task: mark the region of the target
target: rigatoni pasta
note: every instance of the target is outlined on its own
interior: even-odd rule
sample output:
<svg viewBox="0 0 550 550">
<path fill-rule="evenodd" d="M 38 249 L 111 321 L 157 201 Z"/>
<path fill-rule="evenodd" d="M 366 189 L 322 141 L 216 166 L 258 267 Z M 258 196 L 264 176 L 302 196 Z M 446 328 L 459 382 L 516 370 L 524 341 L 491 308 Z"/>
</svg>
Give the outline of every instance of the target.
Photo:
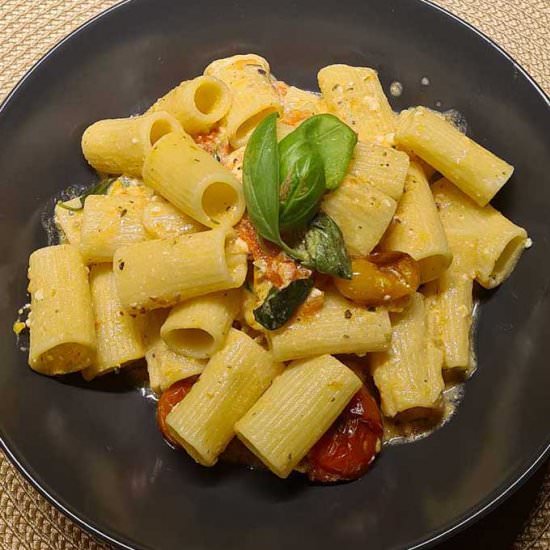
<svg viewBox="0 0 550 550">
<path fill-rule="evenodd" d="M 345 353 L 361 354 L 387 349 L 391 338 L 391 329 L 387 311 L 381 309 L 372 311 L 356 305 L 337 294 L 330 292 L 325 297 L 322 307 L 317 311 L 300 315 L 290 323 L 282 328 L 268 333 L 268 337 L 275 360 L 284 361 L 328 353 L 332 354 Z"/>
<path fill-rule="evenodd" d="M 460 266 L 460 257 L 456 254 L 452 266 L 438 279 L 426 285 L 425 292 L 426 299 L 425 301 L 429 336 L 437 347 L 443 351 L 443 368 L 450 369 L 456 368 L 466 371 L 473 367 L 471 343 L 470 338 L 472 326 L 473 298 L 473 278 L 465 266 Z"/>
<path fill-rule="evenodd" d="M 145 353 L 141 329 L 138 320 L 123 309 L 118 296 L 113 270 L 110 264 L 97 264 L 90 270 L 90 283 L 96 330 L 97 350 L 96 358 L 93 364 L 82 371 L 85 380 L 89 380 L 144 357 Z"/>
<path fill-rule="evenodd" d="M 381 244 L 382 250 L 406 252 L 419 262 L 421 273 L 421 282 L 427 282 L 436 278 L 444 272 L 452 261 L 452 254 L 449 248 L 446 235 L 442 225 L 429 185 L 421 168 L 413 162 L 409 166 L 406 180 L 404 193 L 399 203 L 392 223 Z"/>
<path fill-rule="evenodd" d="M 282 104 L 270 78 L 270 68 L 268 62 L 263 58 L 253 54 L 247 55 L 238 55 L 212 62 L 205 70 L 205 75 L 216 77 L 226 83 L 232 92 L 232 104 L 226 118 L 225 125 L 231 144 L 236 148 L 245 144 L 256 125 L 271 112 L 282 112 Z"/>
<path fill-rule="evenodd" d="M 365 142 L 359 141 L 354 150 L 354 154 L 348 172 L 359 180 L 369 184 L 397 201 L 401 198 L 410 161 L 409 156 L 405 153 L 392 148 Z"/>
<path fill-rule="evenodd" d="M 232 100 L 230 89 L 222 81 L 210 76 L 200 76 L 192 80 L 183 82 L 162 97 L 150 108 L 149 112 L 167 112 L 175 117 L 180 123 L 185 131 L 191 134 L 206 133 L 228 113 Z"/>
<path fill-rule="evenodd" d="M 376 71 L 370 68 L 356 67 L 340 64 L 325 67 L 319 71 L 318 76 L 319 87 L 330 110 L 357 132 L 360 139 L 382 145 L 392 145 L 395 131 L 395 117 L 382 88 Z"/>
<path fill-rule="evenodd" d="M 232 324 L 240 309 L 241 301 L 241 295 L 240 290 L 233 289 L 213 293 L 187 300 L 176 306 L 171 310 L 160 330 L 161 336 L 170 349 L 180 354 L 200 359 L 204 359 L 210 357 L 222 347 Z"/>
<path fill-rule="evenodd" d="M 143 223 L 143 215 L 146 204 L 144 197 L 120 195 L 90 195 L 84 202 L 80 227 L 79 249 L 84 259 L 88 263 L 112 262 L 115 251 L 122 246 L 140 242 L 148 239 Z"/>
<path fill-rule="evenodd" d="M 83 133 L 82 151 L 101 179 L 77 197 L 66 191 L 54 211 L 61 244 L 36 250 L 29 259 L 30 315 L 22 307 L 13 328 L 17 336 L 30 326 L 29 365 L 40 374 L 56 375 L 80 371 L 86 380 L 102 375 L 102 387 L 123 366 L 123 380 L 139 380 L 140 393 L 157 402 L 157 422 L 164 437 L 200 464 L 209 467 L 224 459 L 264 466 L 283 479 L 299 471 L 317 483 L 355 480 L 366 472 L 386 441 L 398 437 L 403 440 L 444 424 L 456 406 L 448 390 L 456 378 L 469 376 L 476 365 L 473 341 L 476 282 L 490 290 L 510 276 L 524 249 L 532 244 L 525 231 L 487 203 L 512 174 L 513 167 L 459 132 L 443 115 L 419 106 L 394 114 L 375 69 L 338 64 L 319 70 L 320 93 L 299 89 L 275 78 L 266 59 L 252 53 L 213 61 L 199 77 L 190 76 L 160 98 L 144 115 L 96 122 Z M 438 171 L 445 176 L 434 183 Z"/>
<path fill-rule="evenodd" d="M 245 207 L 241 186 L 232 173 L 200 148 L 185 135 L 172 133 L 157 142 L 148 156 L 143 169 L 144 182 L 175 206 L 194 219 L 210 228 L 223 225 L 232 226 L 241 218 Z"/>
<path fill-rule="evenodd" d="M 96 339 L 92 306 L 87 270 L 76 248 L 68 244 L 40 248 L 32 253 L 29 260 L 29 292 L 31 297 L 29 365 L 35 370 L 44 374 L 57 375 L 81 370 L 91 365 L 95 358 L 96 348 Z"/>
<path fill-rule="evenodd" d="M 361 381 L 349 368 L 328 354 L 318 357 L 291 363 L 283 373 L 275 381 L 271 387 L 236 424 L 236 431 L 239 438 L 269 469 L 281 478 L 286 478 L 339 415 L 351 398 L 361 388 Z"/>
<path fill-rule="evenodd" d="M 145 205 L 142 218 L 142 222 L 148 236 L 153 239 L 174 238 L 180 235 L 199 232 L 209 229 L 186 214 L 179 210 L 160 196 L 156 195 Z"/>
<path fill-rule="evenodd" d="M 396 137 L 396 142 L 407 147 L 450 180 L 481 206 L 486 205 L 509 179 L 513 172 L 513 167 L 463 134 L 440 114 L 422 107 L 404 111 L 400 114 Z"/>
<path fill-rule="evenodd" d="M 160 329 L 166 318 L 167 314 L 166 310 L 157 309 L 147 313 L 143 323 L 143 340 L 146 351 L 145 355 L 150 387 L 155 393 L 161 393 L 167 390 L 175 383 L 198 375 L 203 371 L 206 364 L 206 360 L 197 359 L 178 354 L 170 350 L 160 335 Z"/>
<path fill-rule="evenodd" d="M 511 274 L 526 246 L 527 236 L 525 229 L 513 223 L 490 205 L 481 207 L 448 181 L 441 179 L 433 185 L 434 196 L 445 231 L 454 247 L 460 250 L 460 254 L 468 257 L 476 279 L 484 288 L 493 288 L 499 285 Z"/>
<path fill-rule="evenodd" d="M 162 136 L 172 132 L 182 132 L 181 125 L 171 114 L 161 111 L 140 116 L 118 119 L 110 119 L 97 122 L 87 128 L 82 137 L 82 150 L 86 159 L 93 168 L 100 172 L 108 174 L 124 174 L 141 177 L 144 160 L 151 148 Z"/>
<path fill-rule="evenodd" d="M 382 411 L 391 418 L 401 412 L 413 409 L 429 410 L 437 407 L 444 385 L 441 373 L 441 353 L 428 338 L 424 297 L 418 293 L 412 296 L 410 303 L 402 313 L 392 314 L 392 339 L 389 351 L 372 354 L 371 369 L 375 384 L 380 392 Z"/>
<path fill-rule="evenodd" d="M 347 247 L 351 255 L 368 255 L 380 241 L 393 218 L 397 205 L 396 201 L 381 191 L 367 183 L 363 182 L 352 176 L 348 176 L 334 192 L 327 194 L 322 204 L 322 209 L 340 226 Z"/>
<path fill-rule="evenodd" d="M 123 307 L 132 311 L 145 311 L 169 306 L 183 300 L 221 290 L 236 288 L 243 284 L 246 273 L 246 246 L 230 232 L 221 229 L 217 229 L 168 239 L 151 240 L 119 248 L 115 254 L 113 267 L 119 296 Z"/>
<path fill-rule="evenodd" d="M 282 370 L 282 365 L 274 362 L 272 356 L 243 332 L 231 330 L 224 347 L 211 358 L 198 382 L 191 391 L 172 411 L 168 416 L 167 421 L 173 436 L 198 463 L 207 466 L 212 466 L 235 434 L 235 425 L 254 404 L 275 378 Z"/>
</svg>

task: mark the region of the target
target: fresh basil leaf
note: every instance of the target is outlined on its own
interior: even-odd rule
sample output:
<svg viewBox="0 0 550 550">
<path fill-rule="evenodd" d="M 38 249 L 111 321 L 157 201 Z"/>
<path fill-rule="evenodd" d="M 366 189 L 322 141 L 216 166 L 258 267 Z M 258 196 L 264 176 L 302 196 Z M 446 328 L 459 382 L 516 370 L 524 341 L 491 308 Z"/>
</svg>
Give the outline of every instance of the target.
<svg viewBox="0 0 550 550">
<path fill-rule="evenodd" d="M 297 142 L 305 142 L 318 153 L 322 161 L 325 174 L 325 181 L 327 189 L 331 190 L 337 188 L 346 174 L 357 142 L 357 134 L 348 126 L 333 115 L 327 114 L 320 114 L 311 117 L 303 122 L 299 127 L 284 138 L 279 144 L 279 150 L 283 166 L 286 162 L 287 156 L 292 158 L 291 151 L 295 146 Z M 282 171 L 288 171 L 287 167 L 282 167 Z"/>
<path fill-rule="evenodd" d="M 243 161 L 243 189 L 249 217 L 259 234 L 264 238 L 276 244 L 280 244 L 279 219 L 279 159 L 276 132 L 276 122 L 277 114 L 273 113 L 264 118 L 256 128 L 250 138 L 245 151 Z"/>
<path fill-rule="evenodd" d="M 69 206 L 60 201 L 57 203 L 60 207 L 74 212 L 82 210 L 84 206 L 84 202 L 86 198 L 90 195 L 105 195 L 108 191 L 113 182 L 118 178 L 116 177 L 111 177 L 100 180 L 98 183 L 87 190 L 79 197 L 80 201 L 80 207 L 75 207 Z"/>
<path fill-rule="evenodd" d="M 318 272 L 334 276 L 345 279 L 352 279 L 352 272 L 351 261 L 347 253 L 343 237 L 339 227 L 328 215 L 321 213 L 312 221 L 305 235 L 301 246 L 307 254 L 308 259 L 302 262 L 305 266 Z"/>
<path fill-rule="evenodd" d="M 285 154 L 281 159 L 280 167 L 282 180 L 280 214 L 279 218 L 281 231 L 298 231 L 304 228 L 317 212 L 320 200 L 326 190 L 324 171 L 322 160 L 316 150 L 306 142 L 298 141 L 293 146 L 287 149 Z"/>
<path fill-rule="evenodd" d="M 281 327 L 290 319 L 297 309 L 307 298 L 313 285 L 313 279 L 300 279 L 291 282 L 288 286 L 280 290 L 274 287 L 269 292 L 263 304 L 253 311 L 256 321 L 268 330 L 275 330 Z"/>
</svg>

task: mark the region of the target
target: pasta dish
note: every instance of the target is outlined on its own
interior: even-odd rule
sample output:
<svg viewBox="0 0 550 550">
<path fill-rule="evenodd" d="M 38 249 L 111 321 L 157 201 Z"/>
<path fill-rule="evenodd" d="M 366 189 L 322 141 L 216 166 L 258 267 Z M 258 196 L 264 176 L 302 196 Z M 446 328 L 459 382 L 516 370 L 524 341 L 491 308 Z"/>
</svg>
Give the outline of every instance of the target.
<svg viewBox="0 0 550 550">
<path fill-rule="evenodd" d="M 94 122 L 82 135 L 82 154 L 98 175 L 98 182 L 54 207 L 59 243 L 33 251 L 29 261 L 30 314 L 14 324 L 15 333 L 30 329 L 29 366 L 45 376 L 80 372 L 86 381 L 125 369 L 146 368 L 148 384 L 158 398 L 157 417 L 163 436 L 203 466 L 213 467 L 221 458 L 264 467 L 283 479 L 296 470 L 315 482 L 326 483 L 356 479 L 365 473 L 386 442 L 397 434 L 427 433 L 428 428 L 441 424 L 450 407 L 447 391 L 456 380 L 465 380 L 474 369 L 472 325 L 474 283 L 491 290 L 509 277 L 524 249 L 531 245 L 526 232 L 489 204 L 513 173 L 513 167 L 465 135 L 447 115 L 419 105 L 395 114 L 374 69 L 335 64 L 318 71 L 319 93 L 302 90 L 275 78 L 266 59 L 249 53 L 213 61 L 199 77 L 182 82 L 140 115 Z"/>
</svg>

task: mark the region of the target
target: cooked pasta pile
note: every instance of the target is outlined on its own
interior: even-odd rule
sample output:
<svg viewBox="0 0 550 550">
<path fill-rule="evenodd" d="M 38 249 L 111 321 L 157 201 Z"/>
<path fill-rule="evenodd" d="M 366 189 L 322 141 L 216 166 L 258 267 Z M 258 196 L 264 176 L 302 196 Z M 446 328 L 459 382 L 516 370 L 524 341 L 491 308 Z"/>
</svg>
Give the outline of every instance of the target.
<svg viewBox="0 0 550 550">
<path fill-rule="evenodd" d="M 326 66 L 318 73 L 320 95 L 276 81 L 266 60 L 251 53 L 214 61 L 195 79 L 182 82 L 139 116 L 95 122 L 82 136 L 83 155 L 100 176 L 100 182 L 82 196 L 56 204 L 55 217 L 62 243 L 33 251 L 28 265 L 31 297 L 29 366 L 44 375 L 60 375 L 77 371 L 88 381 L 145 359 L 151 388 L 159 395 L 158 421 L 165 436 L 203 466 L 214 466 L 231 441 L 237 441 L 281 479 L 297 469 L 320 483 L 354 479 L 363 474 L 381 448 L 384 419 L 429 418 L 442 409 L 445 380 L 450 372 L 468 373 L 472 369 L 471 332 L 474 282 L 492 289 L 508 278 L 529 241 L 526 232 L 488 204 L 512 174 L 514 168 L 463 134 L 442 114 L 421 106 L 393 113 L 374 69 L 341 65 Z"/>
</svg>

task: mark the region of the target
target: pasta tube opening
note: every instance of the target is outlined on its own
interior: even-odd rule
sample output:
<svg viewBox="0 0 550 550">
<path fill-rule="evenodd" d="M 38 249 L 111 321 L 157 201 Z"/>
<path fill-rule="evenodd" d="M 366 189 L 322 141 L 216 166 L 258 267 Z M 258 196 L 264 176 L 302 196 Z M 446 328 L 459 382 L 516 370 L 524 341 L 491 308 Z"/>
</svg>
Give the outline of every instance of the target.
<svg viewBox="0 0 550 550">
<path fill-rule="evenodd" d="M 95 356 L 95 349 L 94 347 L 76 342 L 66 342 L 49 349 L 32 360 L 31 367 L 35 370 L 44 374 L 51 375 L 64 374 L 72 372 L 76 370 L 81 370 L 82 365 L 89 365 L 93 360 Z"/>
<path fill-rule="evenodd" d="M 245 203 L 241 184 L 230 171 L 195 144 L 188 134 L 171 133 L 165 136 L 154 145 L 144 164 L 143 173 L 144 182 L 180 210 L 200 223 L 209 227 L 227 226 L 236 224 L 244 213 Z"/>
<path fill-rule="evenodd" d="M 194 103 L 198 111 L 203 115 L 207 115 L 216 121 L 224 116 L 228 105 L 227 95 L 224 91 L 219 82 L 210 77 L 202 77 L 194 91 Z"/>
<path fill-rule="evenodd" d="M 231 185 L 220 181 L 212 183 L 205 188 L 202 197 L 202 207 L 206 215 L 213 221 L 221 223 L 228 218 L 233 218 L 234 214 L 240 205 L 240 198 L 235 188 Z"/>
<path fill-rule="evenodd" d="M 164 111 L 160 111 L 139 116 L 125 118 L 101 120 L 88 127 L 83 134 L 81 143 L 83 154 L 90 165 L 98 171 L 108 174 L 126 174 L 130 176 L 141 177 L 144 161 L 153 146 L 160 138 L 169 133 L 182 133 L 181 125 L 173 116 Z"/>
<path fill-rule="evenodd" d="M 152 147 L 159 139 L 165 135 L 178 130 L 178 126 L 174 125 L 174 121 L 171 116 L 170 118 L 162 116 L 162 113 L 158 113 L 156 120 L 153 120 L 151 125 L 149 129 L 149 142 Z"/>
<path fill-rule="evenodd" d="M 504 248 L 498 257 L 490 274 L 487 280 L 479 281 L 485 288 L 492 288 L 502 283 L 513 270 L 519 259 L 525 247 L 526 239 L 526 234 L 520 234 L 509 241 Z"/>
<path fill-rule="evenodd" d="M 236 290 L 228 290 L 187 300 L 173 308 L 170 312 L 160 331 L 161 336 L 171 350 L 180 354 L 198 359 L 205 359 L 211 356 L 222 347 L 232 323 L 240 310 L 241 294 Z"/>
<path fill-rule="evenodd" d="M 215 343 L 214 337 L 205 330 L 196 328 L 183 328 L 171 331 L 167 338 L 170 342 L 169 348 L 178 348 L 184 354 L 192 356 L 206 356 L 212 349 Z"/>
</svg>

